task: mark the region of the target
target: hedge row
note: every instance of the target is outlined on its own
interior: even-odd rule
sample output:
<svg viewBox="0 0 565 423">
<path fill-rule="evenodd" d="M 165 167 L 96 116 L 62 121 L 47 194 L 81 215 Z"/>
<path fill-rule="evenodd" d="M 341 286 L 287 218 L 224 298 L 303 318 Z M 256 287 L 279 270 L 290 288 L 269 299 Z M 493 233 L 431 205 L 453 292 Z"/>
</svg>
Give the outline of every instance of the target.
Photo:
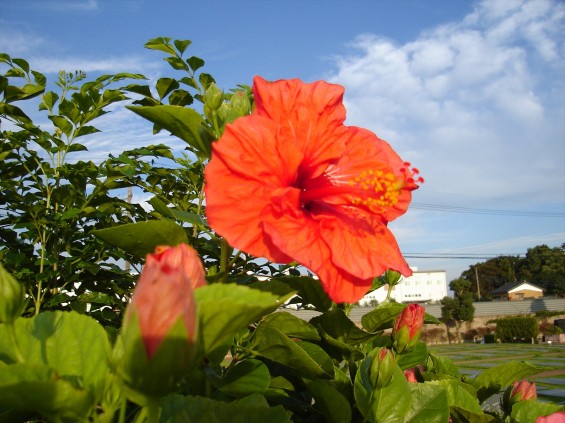
<svg viewBox="0 0 565 423">
<path fill-rule="evenodd" d="M 522 317 L 512 317 L 500 319 L 497 319 L 496 336 L 499 339 L 504 342 L 518 342 L 522 341 L 529 342 L 533 338 L 537 338 L 539 331 L 538 320 L 534 317 L 524 316 Z"/>
</svg>

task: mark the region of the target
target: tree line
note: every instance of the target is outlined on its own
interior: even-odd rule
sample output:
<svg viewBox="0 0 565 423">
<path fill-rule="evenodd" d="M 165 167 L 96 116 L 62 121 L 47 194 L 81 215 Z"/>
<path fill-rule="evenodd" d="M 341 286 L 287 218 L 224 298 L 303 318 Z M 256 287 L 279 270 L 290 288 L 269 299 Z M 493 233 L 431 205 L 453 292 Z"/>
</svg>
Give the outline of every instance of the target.
<svg viewBox="0 0 565 423">
<path fill-rule="evenodd" d="M 525 257 L 511 256 L 501 256 L 479 263 L 473 264 L 457 278 L 470 282 L 469 290 L 474 294 L 476 300 L 488 300 L 492 299 L 490 292 L 509 282 L 527 281 L 544 289 L 544 295 L 553 295 L 560 296 L 565 294 L 565 242 L 561 246 L 552 248 L 546 245 L 539 245 L 528 249 Z"/>
</svg>

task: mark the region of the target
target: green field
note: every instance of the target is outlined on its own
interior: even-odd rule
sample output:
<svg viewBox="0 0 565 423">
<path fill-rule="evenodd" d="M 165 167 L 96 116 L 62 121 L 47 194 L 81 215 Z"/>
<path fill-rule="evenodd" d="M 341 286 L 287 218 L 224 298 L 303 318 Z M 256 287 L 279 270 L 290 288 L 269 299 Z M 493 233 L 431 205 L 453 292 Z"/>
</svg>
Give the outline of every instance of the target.
<svg viewBox="0 0 565 423">
<path fill-rule="evenodd" d="M 529 344 L 479 344 L 465 343 L 463 344 L 441 345 L 428 346 L 429 350 L 434 352 L 441 356 L 450 358 L 457 366 L 461 374 L 472 377 L 491 367 L 511 361 L 525 361 L 545 368 L 540 373 L 528 379 L 536 383 L 538 398 L 543 401 L 549 401 L 565 405 L 565 345 Z"/>
</svg>

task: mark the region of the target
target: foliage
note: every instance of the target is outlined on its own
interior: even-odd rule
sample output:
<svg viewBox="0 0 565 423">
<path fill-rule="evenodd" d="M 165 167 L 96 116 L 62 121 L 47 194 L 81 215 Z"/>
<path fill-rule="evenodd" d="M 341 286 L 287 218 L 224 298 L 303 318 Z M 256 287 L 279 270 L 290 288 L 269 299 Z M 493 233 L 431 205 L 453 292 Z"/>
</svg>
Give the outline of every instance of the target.
<svg viewBox="0 0 565 423">
<path fill-rule="evenodd" d="M 528 249 L 525 257 L 507 256 L 500 256 L 471 266 L 461 274 L 462 278 L 472 283 L 471 289 L 477 297 L 477 278 L 479 280 L 480 298 L 490 298 L 489 293 L 506 283 L 523 280 L 541 287 L 545 290 L 545 295 L 565 295 L 565 243 L 558 247 L 551 248 L 546 245 L 540 245 Z"/>
<path fill-rule="evenodd" d="M 460 329 L 463 322 L 472 322 L 474 318 L 474 313 L 475 309 L 473 303 L 473 296 L 470 290 L 471 283 L 464 279 L 460 278 L 455 280 L 450 283 L 450 289 L 455 292 L 454 298 L 448 297 L 444 297 L 441 301 L 442 306 L 441 311 L 442 315 L 440 320 L 447 326 L 445 327 L 455 326 L 457 341 L 460 342 Z"/>
<path fill-rule="evenodd" d="M 539 331 L 539 327 L 537 319 L 535 317 L 527 316 L 523 316 L 519 317 L 514 317 L 498 319 L 496 321 L 496 337 L 504 342 L 530 342 L 532 338 L 537 338 Z"/>
<path fill-rule="evenodd" d="M 165 60 L 183 77 L 162 77 L 152 86 L 139 84 L 142 75 L 105 75 L 89 82 L 83 72 L 61 73 L 57 92 L 46 91 L 47 81 L 24 60 L 0 55 L 0 60 L 8 69 L 0 79 L 0 117 L 10 125 L 1 135 L 0 291 L 4 295 L 0 310 L 0 421 L 155 421 L 336 422 L 428 421 L 501 422 L 511 418 L 518 423 L 534 421 L 519 400 L 507 413 L 489 414 L 482 410 L 484 403 L 517 380 L 538 373 L 540 369 L 527 363 L 510 362 L 487 370 L 471 380 L 461 374 L 449 359 L 433 355 L 419 338 L 422 323 L 439 324 L 435 318 L 393 302 L 384 302 L 363 317 L 361 328 L 347 317 L 348 304 L 333 304 L 317 280 L 292 265 L 280 266 L 263 262 L 233 249 L 206 225 L 202 175 L 214 140 L 222 135 L 226 124 L 250 112 L 253 102 L 248 86 L 240 86 L 228 93 L 219 90 L 211 76 L 200 71 L 205 61 L 194 56 L 185 57 L 190 40 L 151 39 L 145 47 L 167 54 Z M 128 308 L 130 319 L 121 324 L 136 277 L 123 269 L 125 261 L 138 268 L 157 245 L 189 243 L 202 259 L 208 284 L 193 289 L 193 308 L 180 319 L 171 316 L 153 355 L 146 355 L 147 335 L 137 316 L 150 308 L 136 301 Z M 84 139 L 96 132 L 95 121 L 114 104 L 128 104 L 128 109 L 152 122 L 153 132 L 166 131 L 186 142 L 184 155 L 160 145 L 126 151 L 99 164 L 73 160 L 73 153 L 86 150 Z M 278 308 L 291 297 L 319 313 L 307 322 Z M 129 186 L 150 194 L 151 212 L 120 198 Z M 35 98 L 51 126 L 37 125 L 20 106 L 21 102 Z M 531 408 L 547 415 L 563 409 L 562 405 L 531 403 Z M 460 281 L 452 285 L 465 305 L 469 295 L 469 285 Z M 451 309 L 449 319 L 467 320 L 470 310 Z M 161 301 L 167 290 L 155 289 L 144 301 Z M 170 359 L 188 348 L 191 360 Z M 403 371 L 411 370 L 418 382 L 409 384 Z M 168 166 L 150 163 L 155 157 L 167 161 Z M 196 325 L 198 330 L 187 332 L 186 322 Z"/>
</svg>

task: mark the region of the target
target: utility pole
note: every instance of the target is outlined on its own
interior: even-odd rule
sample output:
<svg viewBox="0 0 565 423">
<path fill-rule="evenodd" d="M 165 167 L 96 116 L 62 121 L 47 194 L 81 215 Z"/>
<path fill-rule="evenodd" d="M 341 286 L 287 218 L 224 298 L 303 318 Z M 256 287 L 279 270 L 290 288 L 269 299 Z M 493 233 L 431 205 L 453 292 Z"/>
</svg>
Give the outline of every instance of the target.
<svg viewBox="0 0 565 423">
<path fill-rule="evenodd" d="M 476 264 L 475 266 L 475 270 L 476 282 L 477 288 L 478 300 L 480 301 L 481 299 L 480 288 L 478 272 Z"/>
</svg>

